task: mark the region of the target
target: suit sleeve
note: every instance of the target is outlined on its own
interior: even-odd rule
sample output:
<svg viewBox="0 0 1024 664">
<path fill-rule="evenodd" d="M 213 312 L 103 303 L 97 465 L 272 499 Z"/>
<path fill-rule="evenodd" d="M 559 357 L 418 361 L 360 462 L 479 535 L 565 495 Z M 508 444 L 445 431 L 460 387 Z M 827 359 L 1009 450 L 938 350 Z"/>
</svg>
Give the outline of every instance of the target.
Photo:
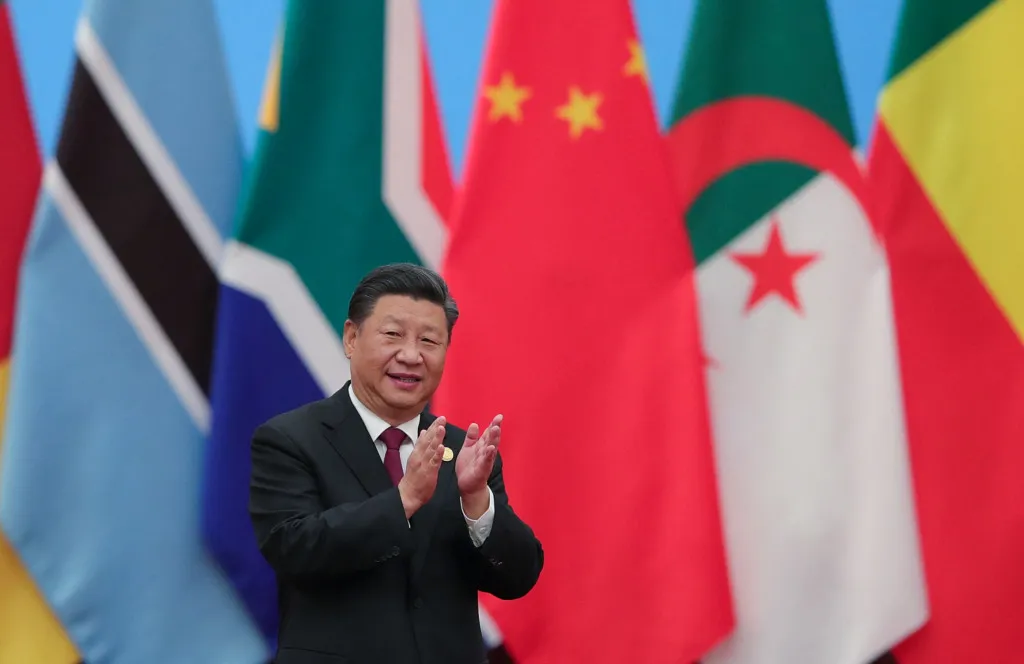
<svg viewBox="0 0 1024 664">
<path fill-rule="evenodd" d="M 501 454 L 496 457 L 488 484 L 492 492 L 495 510 L 493 524 L 490 534 L 480 547 L 475 549 L 477 556 L 479 590 L 507 600 L 520 598 L 528 593 L 536 583 L 542 570 L 544 559 L 542 546 L 530 527 L 515 514 L 510 505 L 503 481 Z"/>
<path fill-rule="evenodd" d="M 410 553 L 414 544 L 397 487 L 357 503 L 348 503 L 325 509 L 321 501 L 314 474 L 306 457 L 296 443 L 286 434 L 266 424 L 256 429 L 251 446 L 252 462 L 249 511 L 260 550 L 273 569 L 280 575 L 300 580 L 329 579 L 370 569 L 392 558 Z"/>
</svg>

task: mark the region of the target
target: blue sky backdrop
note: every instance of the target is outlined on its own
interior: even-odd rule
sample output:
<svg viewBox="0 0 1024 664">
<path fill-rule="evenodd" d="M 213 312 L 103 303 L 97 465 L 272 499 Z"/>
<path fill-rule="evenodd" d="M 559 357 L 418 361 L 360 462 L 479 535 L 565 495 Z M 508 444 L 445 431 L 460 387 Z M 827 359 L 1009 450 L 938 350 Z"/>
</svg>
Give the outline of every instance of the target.
<svg viewBox="0 0 1024 664">
<path fill-rule="evenodd" d="M 457 174 L 461 168 L 471 113 L 493 4 L 492 0 L 420 0 L 447 138 Z M 52 154 L 57 139 L 71 70 L 74 28 L 81 8 L 81 0 L 9 0 L 14 14 L 15 27 L 40 140 L 46 156 Z M 869 141 L 876 100 L 883 82 L 899 10 L 899 0 L 829 0 L 860 146 Z M 220 19 L 239 121 L 246 145 L 251 149 L 255 136 L 255 121 L 271 43 L 286 0 L 215 0 Z M 663 122 L 667 116 L 678 71 L 684 54 L 695 0 L 634 0 L 633 6 L 647 53 L 655 99 Z"/>
</svg>

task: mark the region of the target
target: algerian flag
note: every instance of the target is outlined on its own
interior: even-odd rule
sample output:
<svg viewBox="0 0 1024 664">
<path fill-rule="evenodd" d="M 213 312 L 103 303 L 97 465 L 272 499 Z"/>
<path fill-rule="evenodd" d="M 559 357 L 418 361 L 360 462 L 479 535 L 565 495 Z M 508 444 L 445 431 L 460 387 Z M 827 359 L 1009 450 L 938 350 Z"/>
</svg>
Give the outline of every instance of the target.
<svg viewBox="0 0 1024 664">
<path fill-rule="evenodd" d="M 204 533 L 210 549 L 245 602 L 269 642 L 275 638 L 278 619 L 275 582 L 271 570 L 259 553 L 247 511 L 250 437 L 256 426 L 274 415 L 334 392 L 348 379 L 348 365 L 342 349 L 341 335 L 352 290 L 367 271 L 383 263 L 407 261 L 437 265 L 446 238 L 442 218 L 451 196 L 451 182 L 425 60 L 416 0 L 294 2 L 288 5 L 282 37 L 273 56 L 260 117 L 261 134 L 236 229 L 225 257 L 212 391 L 213 419 L 204 498 Z"/>
<path fill-rule="evenodd" d="M 853 134 L 825 0 L 793 0 L 785 5 L 748 0 L 702 0 L 698 5 L 685 68 L 677 94 L 670 140 L 686 221 L 698 263 L 700 303 L 728 559 L 737 615 L 737 630 L 704 659 L 707 664 L 864 664 L 925 622 L 927 608 L 908 465 L 899 367 L 886 259 L 867 212 L 863 176 L 853 151 Z"/>
</svg>

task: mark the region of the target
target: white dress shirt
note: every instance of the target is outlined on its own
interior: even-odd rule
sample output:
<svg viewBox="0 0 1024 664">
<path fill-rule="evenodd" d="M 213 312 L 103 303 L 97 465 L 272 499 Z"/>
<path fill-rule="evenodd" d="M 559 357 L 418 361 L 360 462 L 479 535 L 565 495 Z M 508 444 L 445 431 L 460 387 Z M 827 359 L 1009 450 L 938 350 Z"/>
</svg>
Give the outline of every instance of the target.
<svg viewBox="0 0 1024 664">
<path fill-rule="evenodd" d="M 386 444 L 379 438 L 391 425 L 375 414 L 358 399 L 350 384 L 348 392 L 352 402 L 376 446 L 382 462 L 386 452 Z M 491 530 L 494 516 L 494 501 L 493 494 L 488 486 L 489 505 L 484 514 L 477 520 L 470 519 L 466 514 L 463 506 L 463 515 L 467 524 L 471 540 L 476 547 L 481 546 L 487 538 Z M 404 473 L 415 442 L 418 437 L 419 416 L 396 427 L 406 434 L 406 439 L 400 447 L 399 451 L 402 468 Z"/>
</svg>

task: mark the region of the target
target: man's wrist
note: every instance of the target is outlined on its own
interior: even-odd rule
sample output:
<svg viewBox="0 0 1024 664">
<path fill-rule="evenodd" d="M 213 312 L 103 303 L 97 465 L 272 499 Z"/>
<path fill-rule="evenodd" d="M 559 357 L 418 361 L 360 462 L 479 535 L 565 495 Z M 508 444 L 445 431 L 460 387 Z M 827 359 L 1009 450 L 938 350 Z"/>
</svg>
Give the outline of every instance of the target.
<svg viewBox="0 0 1024 664">
<path fill-rule="evenodd" d="M 410 519 L 412 515 L 422 507 L 422 502 L 412 497 L 405 491 L 403 491 L 404 488 L 401 482 L 400 482 L 397 488 L 405 512 L 406 520 Z"/>
<path fill-rule="evenodd" d="M 461 495 L 462 506 L 465 516 L 474 521 L 480 519 L 490 506 L 490 493 L 486 484 L 483 488 L 470 493 L 465 493 Z"/>
</svg>

